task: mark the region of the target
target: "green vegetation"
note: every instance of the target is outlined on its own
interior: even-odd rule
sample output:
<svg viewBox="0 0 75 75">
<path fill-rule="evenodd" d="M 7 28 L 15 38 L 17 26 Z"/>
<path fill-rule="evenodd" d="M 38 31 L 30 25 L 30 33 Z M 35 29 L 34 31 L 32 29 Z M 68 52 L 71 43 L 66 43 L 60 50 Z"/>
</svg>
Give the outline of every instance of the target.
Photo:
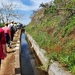
<svg viewBox="0 0 75 75">
<path fill-rule="evenodd" d="M 55 0 L 52 6 L 52 3 L 48 5 L 49 4 L 41 4 L 42 8 L 43 7 L 40 12 L 40 10 L 39 10 L 34 14 L 33 15 L 31 19 L 33 19 L 30 23 L 30 24 L 26 26 L 26 32 L 30 34 L 39 45 L 41 48 L 45 49 L 47 53 L 44 55 L 50 60 L 49 63 L 51 63 L 51 60 L 56 61 L 57 61 L 62 64 L 62 66 L 66 68 L 66 70 L 70 71 L 73 75 L 75 75 L 75 14 L 74 14 L 75 12 L 74 7 L 75 9 L 74 3 L 75 5 L 75 1 L 73 0 L 65 0 L 63 4 L 63 0 Z M 57 8 L 58 8 L 58 7 L 62 9 L 55 9 Z M 42 13 L 38 15 L 37 15 L 38 13 Z M 42 12 L 43 9 L 44 12 Z M 71 10 L 66 10 L 69 9 Z M 55 6 L 54 4 L 55 2 Z M 61 8 L 65 8 L 63 9 Z"/>
<path fill-rule="evenodd" d="M 70 19 L 69 17 L 69 21 L 67 25 L 68 26 L 63 27 L 63 35 L 62 36 L 66 35 L 64 34 L 69 35 L 70 34 L 72 29 L 74 28 L 75 24 L 75 15 L 73 15 L 73 17 L 72 15 Z"/>
<path fill-rule="evenodd" d="M 0 27 L 3 27 L 5 25 L 2 23 L 0 23 Z"/>
</svg>

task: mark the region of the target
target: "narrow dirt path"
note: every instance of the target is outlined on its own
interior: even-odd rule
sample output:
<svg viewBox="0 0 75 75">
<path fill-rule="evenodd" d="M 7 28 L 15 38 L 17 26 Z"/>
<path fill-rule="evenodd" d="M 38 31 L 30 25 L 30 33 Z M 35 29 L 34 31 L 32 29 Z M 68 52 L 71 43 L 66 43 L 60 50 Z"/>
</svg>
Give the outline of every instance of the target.
<svg viewBox="0 0 75 75">
<path fill-rule="evenodd" d="M 3 61 L 2 59 L 2 62 L 0 70 L 0 75 L 20 75 L 20 74 L 19 70 L 20 71 L 19 69 L 17 74 L 17 69 L 21 68 L 20 67 L 19 62 L 19 45 L 20 43 L 18 41 L 20 36 L 20 31 L 17 31 L 15 34 L 13 42 L 11 42 L 12 48 L 11 49 L 7 47 L 7 53 L 8 51 L 7 56 Z M 18 43 L 18 47 L 16 44 Z M 17 66 L 18 66 L 18 67 L 17 68 Z"/>
<path fill-rule="evenodd" d="M 9 53 L 11 54 L 7 54 L 7 56 L 2 62 L 1 68 L 0 75 L 14 75 L 14 66 L 15 58 L 14 53 Z"/>
</svg>

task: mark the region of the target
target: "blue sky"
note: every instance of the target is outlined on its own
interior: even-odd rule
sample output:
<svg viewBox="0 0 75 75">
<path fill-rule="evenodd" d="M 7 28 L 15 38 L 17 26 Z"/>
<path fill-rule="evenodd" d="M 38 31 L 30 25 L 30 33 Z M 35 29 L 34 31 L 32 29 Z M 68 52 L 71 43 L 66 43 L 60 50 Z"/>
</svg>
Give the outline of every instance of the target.
<svg viewBox="0 0 75 75">
<path fill-rule="evenodd" d="M 12 3 L 17 5 L 17 8 L 14 10 L 18 10 L 19 13 L 24 13 L 26 15 L 21 19 L 19 20 L 15 19 L 16 22 L 20 22 L 26 25 L 31 21 L 30 19 L 30 15 L 31 15 L 33 10 L 35 10 L 39 9 L 39 5 L 42 3 L 46 3 L 51 1 L 52 0 L 0 0 L 0 4 L 1 2 L 2 1 L 4 3 Z M 1 8 L 1 3 L 0 6 Z"/>
</svg>

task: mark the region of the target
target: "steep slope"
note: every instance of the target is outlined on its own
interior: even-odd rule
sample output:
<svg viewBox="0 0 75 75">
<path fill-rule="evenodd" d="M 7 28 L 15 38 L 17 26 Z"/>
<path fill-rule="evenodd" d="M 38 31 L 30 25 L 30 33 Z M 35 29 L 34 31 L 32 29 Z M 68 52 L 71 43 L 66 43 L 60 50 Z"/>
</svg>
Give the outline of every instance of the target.
<svg viewBox="0 0 75 75">
<path fill-rule="evenodd" d="M 47 56 L 49 60 L 52 60 L 57 61 L 63 65 L 61 66 L 63 66 L 68 70 L 74 74 L 75 74 L 75 37 L 74 39 L 75 35 L 75 16 L 74 12 L 75 12 L 73 9 L 69 10 L 65 9 L 57 9 L 53 8 L 53 5 L 50 12 L 50 9 L 46 10 L 48 9 L 44 9 L 44 12 L 43 12 L 39 15 L 37 16 L 38 18 L 36 19 L 33 15 L 34 20 L 30 22 L 30 24 L 26 26 L 26 32 L 28 32 L 35 40 L 39 45 L 39 46 L 47 51 L 46 57 Z M 40 15 L 41 15 L 43 14 L 44 15 L 39 18 Z M 35 12 L 38 13 L 38 12 L 39 11 Z M 47 13 L 48 12 L 50 13 Z"/>
</svg>

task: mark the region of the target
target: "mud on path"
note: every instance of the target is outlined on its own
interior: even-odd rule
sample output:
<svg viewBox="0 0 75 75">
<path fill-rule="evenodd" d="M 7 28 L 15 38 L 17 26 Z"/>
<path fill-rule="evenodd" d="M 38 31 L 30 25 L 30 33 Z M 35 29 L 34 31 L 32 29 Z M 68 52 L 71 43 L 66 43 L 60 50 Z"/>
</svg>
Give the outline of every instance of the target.
<svg viewBox="0 0 75 75">
<path fill-rule="evenodd" d="M 3 61 L 2 59 L 0 71 L 0 75 L 18 75 L 20 74 L 15 74 L 15 69 L 16 63 L 15 65 L 16 59 L 15 61 L 15 56 L 17 49 L 16 48 L 16 44 L 20 36 L 20 31 L 17 31 L 15 34 L 13 42 L 11 42 L 12 48 L 11 49 L 7 47 L 7 55 L 5 59 Z M 17 63 L 19 63 L 18 60 Z M 18 49 L 19 49 L 19 48 L 18 47 Z"/>
</svg>

